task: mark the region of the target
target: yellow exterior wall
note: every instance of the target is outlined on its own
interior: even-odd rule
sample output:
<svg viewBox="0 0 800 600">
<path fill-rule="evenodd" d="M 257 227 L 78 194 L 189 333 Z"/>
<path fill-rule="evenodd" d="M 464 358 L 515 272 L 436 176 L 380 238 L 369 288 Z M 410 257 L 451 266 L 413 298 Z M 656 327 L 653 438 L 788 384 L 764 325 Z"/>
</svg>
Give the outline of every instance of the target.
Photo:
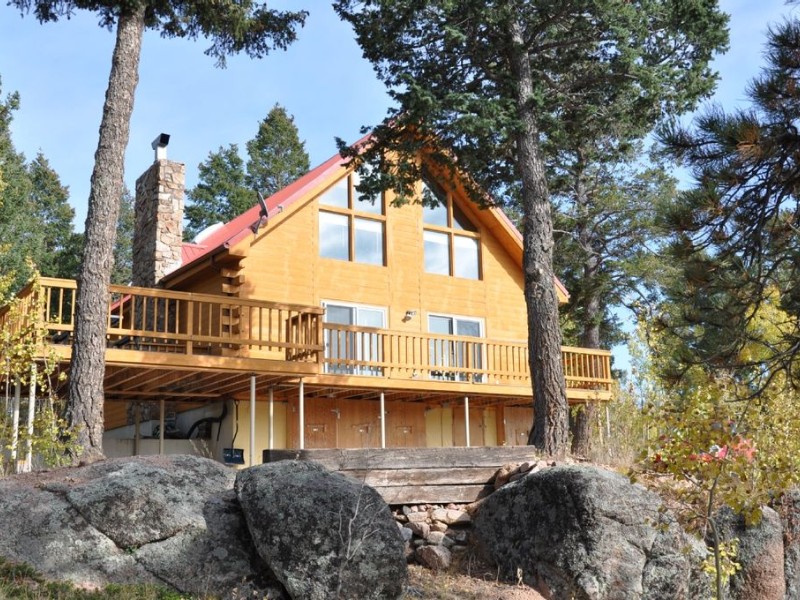
<svg viewBox="0 0 800 600">
<path fill-rule="evenodd" d="M 246 280 L 241 295 L 283 302 L 319 305 L 326 300 L 386 307 L 388 329 L 425 333 L 428 329 L 428 315 L 432 313 L 483 318 L 486 338 L 526 340 L 526 317 L 521 269 L 480 221 L 477 208 L 467 201 L 455 200 L 480 230 L 480 254 L 482 279 L 476 280 L 424 273 L 422 206 L 416 204 L 394 207 L 387 201 L 385 238 L 386 267 L 319 257 L 318 224 L 319 203 L 316 197 L 296 202 L 275 219 L 253 240 L 247 256 L 241 262 Z M 408 321 L 402 321 L 407 310 L 416 311 L 416 316 Z"/>
</svg>

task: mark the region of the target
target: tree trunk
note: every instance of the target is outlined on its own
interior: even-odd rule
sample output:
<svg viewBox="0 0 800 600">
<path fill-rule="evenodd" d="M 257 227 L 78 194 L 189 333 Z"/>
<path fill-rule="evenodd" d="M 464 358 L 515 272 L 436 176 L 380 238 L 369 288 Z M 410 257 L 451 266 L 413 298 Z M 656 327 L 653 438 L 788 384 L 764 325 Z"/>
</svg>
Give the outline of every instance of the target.
<svg viewBox="0 0 800 600">
<path fill-rule="evenodd" d="M 522 182 L 523 242 L 523 265 L 528 322 L 529 365 L 533 384 L 534 424 L 528 442 L 550 455 L 562 455 L 567 451 L 568 431 L 568 411 L 561 353 L 561 335 L 558 316 L 558 302 L 555 290 L 553 267 L 553 240 L 551 207 L 539 141 L 538 125 L 531 102 L 533 95 L 533 84 L 528 55 L 524 47 L 522 27 L 515 21 L 510 27 L 512 46 L 511 67 L 516 86 L 516 104 L 521 127 L 516 136 L 518 173 Z"/>
<path fill-rule="evenodd" d="M 596 281 L 601 265 L 601 260 L 594 248 L 594 234 L 588 217 L 589 199 L 583 177 L 583 170 L 579 167 L 576 176 L 575 189 L 578 219 L 577 226 L 577 240 L 584 255 L 582 283 L 581 312 L 581 346 L 587 348 L 600 349 L 600 332 L 602 317 L 601 299 L 599 293 L 601 287 Z M 572 435 L 572 454 L 587 457 L 591 450 L 591 427 L 596 414 L 596 403 L 588 402 L 577 409 L 571 420 L 570 427 Z"/>
<path fill-rule="evenodd" d="M 117 35 L 95 157 L 85 230 L 85 244 L 79 276 L 76 303 L 75 334 L 69 382 L 68 416 L 70 424 L 77 429 L 78 456 L 88 461 L 102 458 L 103 414 L 106 335 L 106 312 L 108 304 L 108 286 L 113 265 L 113 252 L 120 201 L 123 191 L 124 156 L 127 145 L 135 91 L 138 81 L 138 70 L 144 25 L 144 5 L 140 4 L 133 12 L 121 14 L 117 24 Z"/>
</svg>

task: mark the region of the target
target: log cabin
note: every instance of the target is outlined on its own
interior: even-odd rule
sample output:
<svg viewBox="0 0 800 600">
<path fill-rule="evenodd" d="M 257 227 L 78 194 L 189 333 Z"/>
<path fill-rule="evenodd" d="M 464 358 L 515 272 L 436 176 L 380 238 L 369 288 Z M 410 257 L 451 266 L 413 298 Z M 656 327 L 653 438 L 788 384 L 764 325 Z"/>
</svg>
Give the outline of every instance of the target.
<svg viewBox="0 0 800 600">
<path fill-rule="evenodd" d="M 417 184 L 420 195 L 425 187 L 440 203 L 434 208 L 415 203 L 395 207 L 391 192 L 364 202 L 356 194 L 357 175 L 337 154 L 290 185 L 229 222 L 210 227 L 189 244 L 182 240 L 185 165 L 166 158 L 165 145 L 154 143 L 157 158 L 136 184 L 133 284 L 109 287 L 105 384 L 105 451 L 108 456 L 190 451 L 240 465 L 260 462 L 263 450 L 330 448 L 424 448 L 525 445 L 533 421 L 522 266 L 522 236 L 499 208 L 480 209 L 468 199 L 462 185 L 437 179 L 432 170 Z M 43 278 L 20 293 L 24 305 L 46 327 L 49 351 L 68 373 L 73 331 L 76 281 Z M 607 401 L 611 396 L 610 352 L 564 346 L 562 352 L 569 403 Z M 20 316 L 0 311 L 0 328 L 18 328 Z M 561 302 L 569 297 L 561 282 L 553 282 Z"/>
</svg>

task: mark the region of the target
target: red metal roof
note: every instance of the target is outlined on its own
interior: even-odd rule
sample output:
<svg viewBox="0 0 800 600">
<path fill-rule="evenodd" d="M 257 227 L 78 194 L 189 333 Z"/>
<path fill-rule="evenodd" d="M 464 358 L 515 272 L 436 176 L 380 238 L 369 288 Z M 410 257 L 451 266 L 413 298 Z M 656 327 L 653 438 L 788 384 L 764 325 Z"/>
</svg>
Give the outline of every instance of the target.
<svg viewBox="0 0 800 600">
<path fill-rule="evenodd" d="M 207 256 L 219 250 L 227 248 L 235 244 L 246 236 L 254 234 L 250 227 L 260 219 L 260 206 L 256 203 L 252 208 L 210 233 L 198 243 L 184 243 L 182 247 L 182 265 L 163 279 L 168 280 L 178 273 Z M 326 179 L 333 173 L 346 165 L 346 160 L 337 154 L 265 200 L 269 219 L 298 200 L 305 197 L 305 192 L 309 189 L 317 186 L 319 182 Z M 366 137 L 356 143 L 364 141 Z"/>
</svg>

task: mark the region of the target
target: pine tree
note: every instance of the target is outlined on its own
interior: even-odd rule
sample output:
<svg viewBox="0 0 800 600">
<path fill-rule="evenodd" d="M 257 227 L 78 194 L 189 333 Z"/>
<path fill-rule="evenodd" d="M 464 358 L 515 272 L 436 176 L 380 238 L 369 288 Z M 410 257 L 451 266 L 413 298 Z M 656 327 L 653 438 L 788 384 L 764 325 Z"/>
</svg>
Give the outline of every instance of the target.
<svg viewBox="0 0 800 600">
<path fill-rule="evenodd" d="M 354 26 L 358 41 L 397 104 L 383 124 L 375 128 L 369 148 L 341 149 L 358 163 L 365 162 L 384 167 L 370 177 L 366 172 L 361 190 L 366 194 L 393 187 L 400 202 L 413 198 L 413 190 L 422 173 L 417 161 L 420 152 L 427 152 L 448 178 L 465 171 L 484 189 L 500 199 L 510 187 L 519 186 L 524 251 L 523 256 L 535 422 L 529 442 L 549 453 L 563 453 L 567 439 L 567 403 L 561 360 L 558 309 L 553 282 L 553 231 L 543 140 L 561 138 L 569 115 L 575 129 L 612 130 L 616 122 L 631 122 L 630 129 L 645 130 L 667 110 L 683 109 L 709 90 L 714 80 L 707 66 L 713 54 L 727 44 L 726 17 L 713 1 L 673 0 L 531 2 L 527 0 L 492 3 L 476 0 L 419 2 L 415 0 L 337 0 L 335 9 Z M 475 200 L 487 202 L 477 185 L 470 190 Z"/>
<path fill-rule="evenodd" d="M 12 294 L 23 286 L 30 277 L 32 272 L 27 259 L 38 254 L 43 244 L 43 236 L 34 221 L 30 204 L 31 184 L 26 168 L 24 156 L 16 151 L 11 138 L 10 126 L 14 112 L 19 108 L 19 94 L 12 93 L 0 102 L 0 174 L 2 174 L 3 185 L 0 191 L 0 272 L 4 277 L 5 294 Z"/>
<path fill-rule="evenodd" d="M 70 246 L 73 230 L 74 210 L 69 203 L 69 193 L 67 188 L 62 185 L 58 176 L 41 152 L 27 168 L 32 185 L 31 194 L 32 205 L 44 236 L 44 245 L 42 255 L 35 260 L 42 275 L 49 276 L 58 276 L 65 270 L 61 265 L 62 261 L 71 261 L 73 257 L 68 253 L 74 251 Z"/>
<path fill-rule="evenodd" d="M 133 238 L 135 225 L 134 198 L 127 186 L 123 189 L 123 195 L 121 199 L 114 252 L 114 266 L 111 276 L 111 284 L 128 285 L 132 282 L 133 251 Z"/>
<path fill-rule="evenodd" d="M 248 154 L 246 182 L 249 187 L 260 191 L 265 198 L 279 191 L 306 173 L 310 168 L 308 155 L 305 149 L 305 143 L 300 141 L 297 128 L 292 117 L 277 103 L 269 112 L 265 119 L 260 122 L 256 136 L 246 144 Z"/>
<path fill-rule="evenodd" d="M 102 457 L 103 413 L 103 380 L 105 369 L 105 340 L 107 292 L 113 263 L 113 252 L 120 200 L 123 189 L 124 154 L 127 146 L 144 29 L 157 29 L 165 36 L 195 39 L 200 36 L 210 38 L 211 46 L 205 51 L 223 66 L 227 55 L 244 51 L 252 57 L 263 57 L 274 47 L 284 48 L 295 39 L 295 28 L 303 24 L 306 13 L 276 11 L 248 0 L 221 0 L 214 2 L 199 0 L 178 1 L 133 0 L 122 3 L 117 2 L 65 0 L 11 0 L 10 4 L 27 13 L 32 11 L 40 22 L 55 21 L 80 9 L 93 11 L 98 14 L 102 27 L 116 27 L 116 36 L 91 182 L 85 231 L 85 238 L 76 303 L 75 334 L 70 372 L 68 411 L 70 423 L 79 429 L 78 441 L 85 459 L 92 460 Z"/>
<path fill-rule="evenodd" d="M 726 369 L 760 365 L 753 375 L 758 376 L 762 368 L 781 369 L 794 378 L 800 338 L 800 287 L 796 286 L 800 270 L 800 242 L 797 225 L 800 215 L 800 135 L 796 126 L 800 115 L 800 20 L 794 17 L 769 29 L 765 69 L 746 89 L 751 107 L 729 112 L 718 106 L 710 107 L 687 128 L 672 123 L 660 133 L 670 152 L 690 169 L 696 185 L 681 195 L 664 217 L 665 226 L 674 232 L 671 249 L 673 260 L 682 267 L 682 282 L 667 290 L 674 308 L 665 313 L 661 323 L 683 338 L 681 360 L 684 369 L 698 363 Z M 791 317 L 779 326 L 783 343 L 758 338 L 761 329 L 750 326 L 763 304 L 778 295 L 781 309 Z M 759 343 L 767 354 L 743 360 L 742 349 Z"/>
<path fill-rule="evenodd" d="M 309 168 L 309 159 L 292 118 L 283 107 L 276 104 L 260 124 L 255 137 L 246 144 L 248 155 L 246 170 L 235 143 L 210 153 L 206 161 L 199 165 L 199 184 L 187 192 L 188 204 L 186 210 L 187 226 L 185 232 L 185 239 L 192 239 L 202 230 L 215 223 L 228 221 L 256 205 L 256 190 L 266 199 L 307 172 Z"/>
<path fill-rule="evenodd" d="M 210 152 L 208 157 L 198 168 L 199 183 L 186 194 L 188 199 L 185 215 L 187 222 L 184 237 L 191 240 L 202 230 L 215 223 L 228 221 L 255 205 L 256 201 L 255 191 L 247 187 L 243 161 L 240 157 L 236 143 L 225 148 L 221 147 L 215 152 Z"/>
</svg>

